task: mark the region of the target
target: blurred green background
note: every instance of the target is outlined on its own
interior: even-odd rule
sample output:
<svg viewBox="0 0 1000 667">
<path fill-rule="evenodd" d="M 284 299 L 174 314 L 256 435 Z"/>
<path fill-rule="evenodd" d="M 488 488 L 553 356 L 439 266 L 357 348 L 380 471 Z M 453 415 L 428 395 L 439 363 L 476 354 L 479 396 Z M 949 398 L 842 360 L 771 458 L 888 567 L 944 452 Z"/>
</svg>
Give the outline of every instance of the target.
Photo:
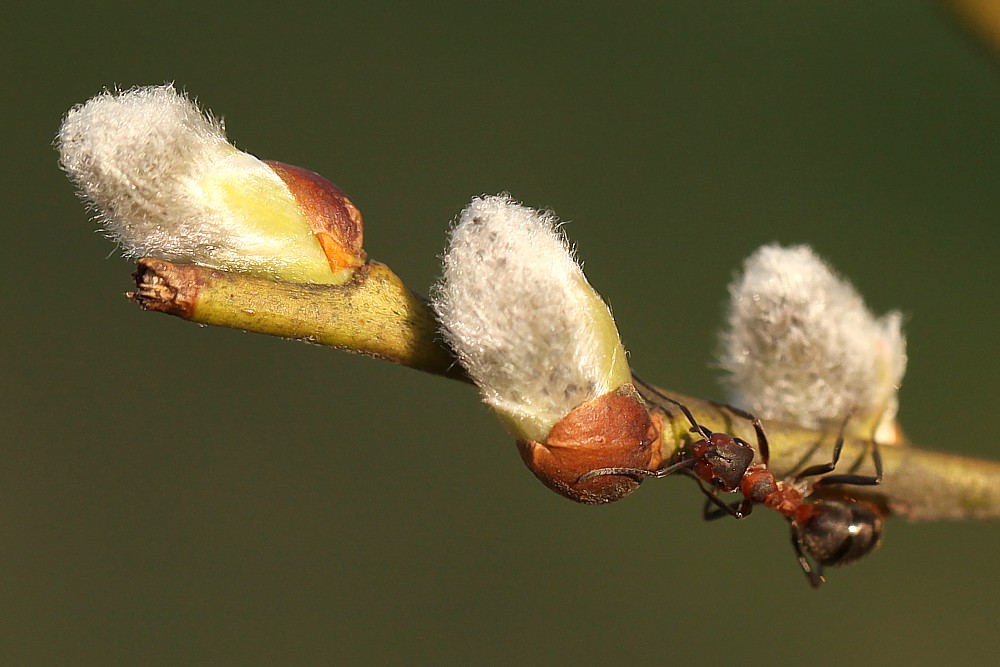
<svg viewBox="0 0 1000 667">
<path fill-rule="evenodd" d="M 225 3 L 43 3 L 0 10 L 4 26 L 4 206 L 0 501 L 0 661 L 4 664 L 629 664 L 738 662 L 742 664 L 990 664 L 999 652 L 1000 528 L 996 524 L 890 522 L 882 550 L 856 566 L 832 571 L 822 591 L 807 587 L 777 514 L 703 524 L 694 485 L 677 480 L 648 484 L 624 502 L 600 508 L 574 505 L 543 488 L 522 466 L 512 442 L 467 386 L 328 350 L 146 314 L 123 299 L 132 269 L 97 232 L 58 167 L 51 142 L 64 112 L 108 86 L 175 82 L 227 120 L 228 134 L 243 150 L 318 170 L 344 188 L 365 213 L 367 250 L 422 292 L 435 279 L 448 225 L 472 195 L 507 190 L 530 205 L 552 208 L 565 220 L 592 282 L 612 305 L 637 371 L 670 389 L 719 398 L 711 362 L 727 284 L 742 258 L 763 242 L 808 242 L 855 282 L 875 311 L 900 308 L 908 315 L 910 366 L 901 396 L 903 425 L 917 444 L 997 459 L 998 350 L 1000 68 L 934 2 L 754 2 L 631 3 L 603 10 L 576 3 Z"/>
</svg>

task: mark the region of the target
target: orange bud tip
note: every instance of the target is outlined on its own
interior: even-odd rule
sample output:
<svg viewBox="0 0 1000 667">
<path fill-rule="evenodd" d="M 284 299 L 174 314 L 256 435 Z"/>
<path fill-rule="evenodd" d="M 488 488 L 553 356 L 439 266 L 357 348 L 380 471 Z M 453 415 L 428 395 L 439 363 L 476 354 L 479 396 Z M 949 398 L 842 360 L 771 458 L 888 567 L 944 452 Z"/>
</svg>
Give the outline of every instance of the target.
<svg viewBox="0 0 1000 667">
<path fill-rule="evenodd" d="M 334 273 L 359 267 L 365 263 L 366 255 L 363 250 L 363 221 L 360 211 L 340 188 L 319 174 L 300 167 L 270 160 L 263 161 L 279 176 L 289 189 L 306 217 L 310 228 L 320 244 Z"/>
</svg>

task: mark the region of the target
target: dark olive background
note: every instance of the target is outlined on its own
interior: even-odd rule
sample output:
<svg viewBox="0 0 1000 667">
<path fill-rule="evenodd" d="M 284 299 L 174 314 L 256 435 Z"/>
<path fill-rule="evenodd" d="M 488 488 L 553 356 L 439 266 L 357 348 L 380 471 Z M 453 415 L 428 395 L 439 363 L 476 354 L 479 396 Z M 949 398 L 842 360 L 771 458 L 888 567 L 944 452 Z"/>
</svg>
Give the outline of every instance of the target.
<svg viewBox="0 0 1000 667">
<path fill-rule="evenodd" d="M 816 3 L 773 1 L 754 3 L 629 3 L 613 10 L 566 4 L 370 3 L 43 3 L 2 12 L 4 167 L 2 446 L 0 462 L 0 662 L 7 664 L 651 664 L 656 663 L 987 664 L 999 653 L 1000 529 L 996 524 L 890 522 L 882 550 L 811 591 L 798 571 L 781 518 L 763 511 L 744 522 L 700 522 L 701 495 L 681 479 L 649 484 L 624 502 L 600 508 L 575 505 L 547 491 L 523 467 L 508 436 L 467 386 L 316 347 L 191 324 L 138 310 L 123 298 L 132 267 L 96 232 L 57 164 L 51 142 L 64 111 L 109 86 L 175 82 L 225 118 L 230 136 L 242 149 L 317 170 L 341 185 L 365 213 L 367 250 L 422 292 L 435 278 L 449 223 L 472 195 L 507 190 L 530 205 L 553 208 L 565 220 L 592 282 L 611 304 L 637 370 L 671 389 L 719 397 L 711 361 L 727 283 L 743 257 L 765 241 L 808 242 L 855 282 L 874 309 L 906 312 L 911 363 L 902 394 L 902 421 L 916 443 L 997 459 L 998 312 L 1000 69 L 936 4 L 912 1 Z"/>
</svg>

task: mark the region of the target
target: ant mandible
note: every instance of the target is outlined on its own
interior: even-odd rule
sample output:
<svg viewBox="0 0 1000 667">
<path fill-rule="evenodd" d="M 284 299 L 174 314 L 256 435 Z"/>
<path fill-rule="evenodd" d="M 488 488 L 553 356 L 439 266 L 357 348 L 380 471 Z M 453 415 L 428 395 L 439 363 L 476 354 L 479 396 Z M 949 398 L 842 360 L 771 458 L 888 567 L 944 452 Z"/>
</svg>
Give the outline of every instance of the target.
<svg viewBox="0 0 1000 667">
<path fill-rule="evenodd" d="M 604 468 L 591 471 L 581 477 L 580 482 L 604 475 L 625 475 L 661 478 L 676 473 L 682 473 L 694 478 L 707 498 L 705 518 L 712 519 L 727 515 L 740 519 L 749 515 L 756 504 L 762 504 L 782 514 L 789 522 L 792 542 L 798 561 L 810 584 L 815 588 L 824 583 L 823 567 L 846 565 L 870 553 L 881 543 L 882 517 L 877 507 L 856 499 L 814 499 L 809 495 L 815 487 L 835 484 L 865 486 L 879 485 L 883 473 L 881 456 L 876 442 L 871 440 L 871 452 L 876 475 L 839 474 L 828 475 L 836 469 L 843 446 L 845 421 L 840 431 L 830 462 L 807 467 L 789 480 L 779 480 L 769 469 L 769 445 L 760 420 L 750 413 L 731 406 L 725 406 L 735 414 L 750 421 L 755 433 L 761 462 L 753 465 L 754 449 L 747 441 L 726 433 L 714 432 L 698 422 L 685 405 L 635 376 L 647 400 L 668 412 L 662 401 L 678 407 L 692 425 L 691 432 L 703 436 L 683 451 L 681 461 L 654 471 L 636 468 Z M 733 504 L 725 503 L 719 493 L 738 491 L 744 498 Z M 825 475 L 809 484 L 805 479 Z M 708 511 L 713 503 L 717 509 Z"/>
</svg>

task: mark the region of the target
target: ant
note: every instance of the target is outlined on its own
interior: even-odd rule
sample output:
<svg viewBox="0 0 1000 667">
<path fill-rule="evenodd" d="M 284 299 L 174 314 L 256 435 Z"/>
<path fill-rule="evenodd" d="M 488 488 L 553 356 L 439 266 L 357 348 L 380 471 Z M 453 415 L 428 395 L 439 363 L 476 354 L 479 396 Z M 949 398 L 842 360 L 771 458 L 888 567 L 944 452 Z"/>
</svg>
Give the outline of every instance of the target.
<svg viewBox="0 0 1000 667">
<path fill-rule="evenodd" d="M 782 514 L 789 522 L 792 542 L 798 561 L 810 584 L 816 589 L 824 582 L 823 567 L 846 565 L 870 553 L 881 543 L 882 515 L 876 507 L 855 499 L 812 499 L 809 494 L 817 487 L 838 484 L 865 486 L 879 485 L 883 475 L 882 460 L 876 442 L 871 441 L 871 453 L 876 475 L 826 474 L 835 470 L 841 454 L 847 420 L 842 424 L 830 462 L 807 467 L 790 480 L 779 480 L 769 469 L 769 445 L 760 420 L 749 412 L 730 406 L 725 406 L 736 415 L 748 420 L 754 428 L 761 463 L 753 464 L 754 449 L 747 441 L 726 433 L 712 431 L 698 422 L 686 406 L 636 377 L 636 382 L 652 395 L 644 398 L 668 412 L 661 400 L 678 407 L 692 425 L 691 432 L 702 436 L 682 453 L 682 460 L 654 471 L 636 468 L 603 468 L 590 471 L 580 478 L 580 482 L 604 475 L 630 475 L 660 478 L 676 473 L 683 473 L 694 478 L 707 498 L 704 517 L 712 520 L 727 515 L 740 519 L 749 515 L 756 504 L 762 504 Z M 744 498 L 732 504 L 725 503 L 719 493 L 738 491 Z M 804 479 L 824 475 L 809 485 Z"/>
</svg>

